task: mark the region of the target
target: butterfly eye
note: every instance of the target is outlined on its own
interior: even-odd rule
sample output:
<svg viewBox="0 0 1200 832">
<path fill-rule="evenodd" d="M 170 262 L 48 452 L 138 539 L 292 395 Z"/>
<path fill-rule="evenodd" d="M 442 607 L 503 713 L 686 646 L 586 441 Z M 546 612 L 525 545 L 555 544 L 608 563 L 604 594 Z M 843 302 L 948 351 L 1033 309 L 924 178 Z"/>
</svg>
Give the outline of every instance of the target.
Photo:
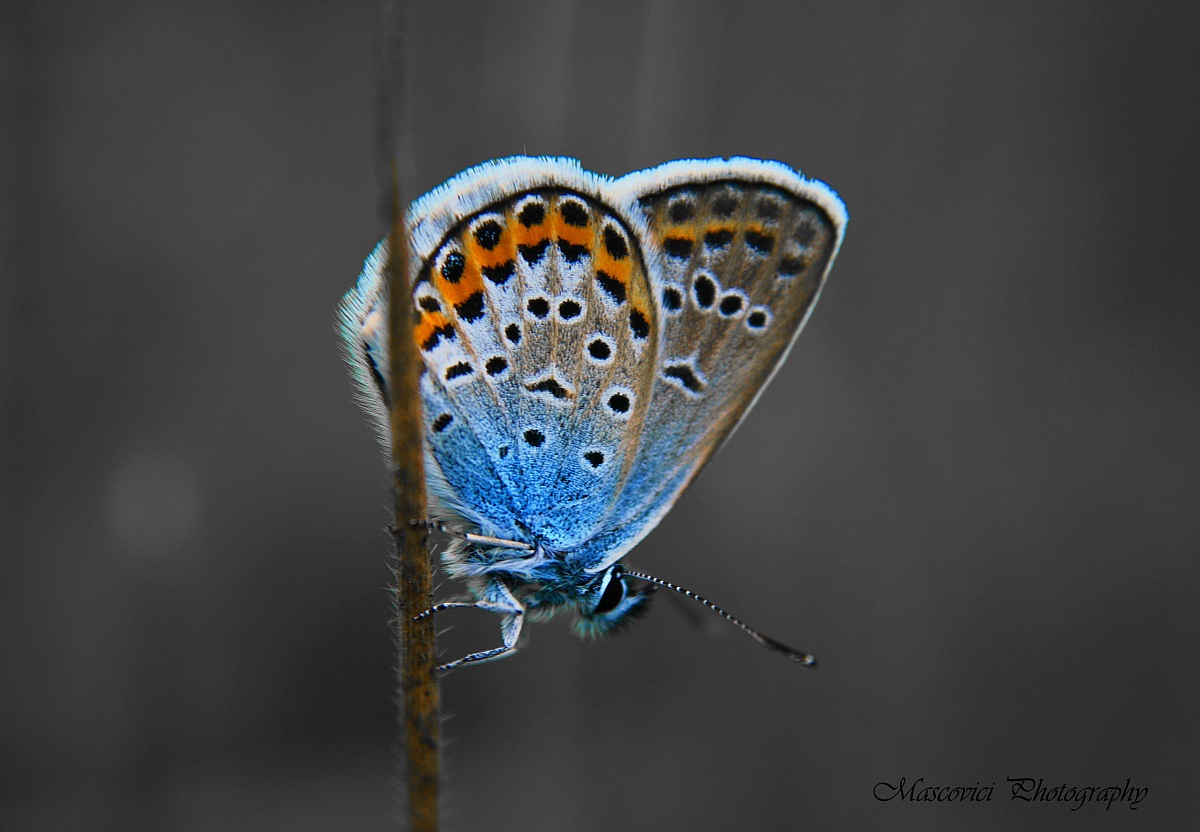
<svg viewBox="0 0 1200 832">
<path fill-rule="evenodd" d="M 583 605 L 576 623 L 577 631 L 586 636 L 600 636 L 614 632 L 627 626 L 647 612 L 650 596 L 658 587 L 652 586 L 646 591 L 633 589 L 627 582 L 622 568 L 618 566 L 609 571 L 607 582 L 595 602 L 595 606 L 590 609 Z"/>
<path fill-rule="evenodd" d="M 626 596 L 626 587 L 623 579 L 614 575 L 609 581 L 592 614 L 602 615 L 612 612 L 623 602 Z"/>
</svg>

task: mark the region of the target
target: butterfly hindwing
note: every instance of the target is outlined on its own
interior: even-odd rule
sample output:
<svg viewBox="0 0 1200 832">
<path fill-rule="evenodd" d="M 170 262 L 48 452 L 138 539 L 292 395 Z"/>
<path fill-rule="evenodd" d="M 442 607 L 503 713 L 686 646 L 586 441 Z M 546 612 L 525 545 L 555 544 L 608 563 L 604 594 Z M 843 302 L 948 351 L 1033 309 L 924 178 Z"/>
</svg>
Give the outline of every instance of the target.
<svg viewBox="0 0 1200 832">
<path fill-rule="evenodd" d="M 429 278 L 418 284 L 415 294 L 421 332 L 438 332 L 445 317 L 455 337 L 422 346 L 428 368 L 426 403 L 445 397 L 478 441 L 492 469 L 503 484 L 524 530 L 553 547 L 568 548 L 587 538 L 607 512 L 632 460 L 653 374 L 658 341 L 649 284 L 641 254 L 627 225 L 598 201 L 571 190 L 549 187 L 522 192 L 473 216 L 452 230 L 427 263 Z M 434 457 L 452 482 L 449 467 L 460 465 L 459 448 L 441 448 L 438 435 L 430 436 Z"/>
<path fill-rule="evenodd" d="M 507 160 L 467 172 L 416 204 L 410 216 L 417 267 L 413 297 L 417 344 L 426 367 L 421 380 L 432 496 L 448 517 L 462 517 L 487 534 L 522 540 L 535 540 L 564 551 L 587 539 L 607 515 L 632 466 L 653 380 L 661 335 L 637 228 L 603 199 L 606 180 L 586 174 L 564 160 Z M 362 387 L 378 416 L 386 410 L 386 368 L 377 285 L 382 283 L 382 255 L 377 253 L 367 271 L 374 271 L 375 301 L 362 300 L 368 273 L 343 308 L 347 334 L 356 329 L 366 336 L 347 339 Z M 475 177 L 474 200 L 464 202 L 456 180 Z"/>
</svg>

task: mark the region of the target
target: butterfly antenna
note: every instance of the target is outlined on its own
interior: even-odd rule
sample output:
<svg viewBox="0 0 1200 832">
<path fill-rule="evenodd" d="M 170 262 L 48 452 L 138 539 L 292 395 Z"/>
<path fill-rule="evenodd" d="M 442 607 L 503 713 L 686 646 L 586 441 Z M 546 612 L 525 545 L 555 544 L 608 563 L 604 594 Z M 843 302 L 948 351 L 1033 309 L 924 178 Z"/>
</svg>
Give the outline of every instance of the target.
<svg viewBox="0 0 1200 832">
<path fill-rule="evenodd" d="M 810 654 L 800 651 L 767 636 L 743 622 L 706 598 L 677 585 L 641 572 L 634 571 L 621 567 L 620 574 L 654 584 L 672 590 L 698 602 L 740 629 L 760 644 L 769 649 L 783 654 L 793 661 L 808 667 L 814 667 L 817 659 Z"/>
</svg>

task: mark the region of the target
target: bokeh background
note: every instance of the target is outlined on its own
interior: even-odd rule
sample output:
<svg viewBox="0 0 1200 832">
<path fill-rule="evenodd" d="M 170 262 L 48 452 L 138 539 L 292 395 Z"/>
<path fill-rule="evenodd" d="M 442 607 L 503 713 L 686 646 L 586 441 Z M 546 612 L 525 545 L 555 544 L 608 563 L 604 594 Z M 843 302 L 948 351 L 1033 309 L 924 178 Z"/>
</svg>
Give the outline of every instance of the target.
<svg viewBox="0 0 1200 832">
<path fill-rule="evenodd" d="M 766 631 L 818 653 L 822 668 L 808 673 L 660 597 L 650 618 L 608 642 L 580 643 L 562 620 L 536 627 L 518 657 L 446 677 L 447 829 L 1183 830 L 1200 828 L 1200 614 L 1200 387 L 1196 4 L 1187 3 L 725 2 L 415 2 L 409 13 L 414 195 L 485 158 L 525 152 L 576 155 L 588 169 L 615 175 L 678 157 L 740 154 L 780 159 L 837 188 L 853 218 L 827 291 L 798 346 L 750 418 L 631 562 L 708 595 Z M 381 232 L 375 46 L 382 13 L 377 2 L 14 2 L 0 10 L 0 453 L 0 830 L 392 830 L 393 687 L 385 472 L 337 351 L 332 310 Z M 1047 785 L 1149 787 L 1139 808 L 1010 803 L 1006 777 L 1043 777 Z M 878 802 L 877 782 L 997 786 L 990 804 Z M 497 643 L 495 622 L 462 614 L 446 641 L 449 653 Z"/>
</svg>

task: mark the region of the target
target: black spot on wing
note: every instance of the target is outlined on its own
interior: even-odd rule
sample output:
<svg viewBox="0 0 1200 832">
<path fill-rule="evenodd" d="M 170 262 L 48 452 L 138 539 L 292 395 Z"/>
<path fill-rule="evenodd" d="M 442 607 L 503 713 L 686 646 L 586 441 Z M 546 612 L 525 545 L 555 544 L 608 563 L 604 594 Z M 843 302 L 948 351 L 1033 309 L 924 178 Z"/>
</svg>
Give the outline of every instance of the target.
<svg viewBox="0 0 1200 832">
<path fill-rule="evenodd" d="M 585 207 L 577 201 L 573 200 L 564 200 L 560 205 L 560 212 L 564 222 L 574 227 L 586 227 L 588 223 L 588 213 Z"/>
<path fill-rule="evenodd" d="M 625 239 L 612 225 L 607 225 L 604 230 L 603 234 L 605 247 L 609 255 L 616 260 L 622 260 L 629 256 L 629 250 Z"/>
<path fill-rule="evenodd" d="M 718 308 L 720 313 L 725 316 L 732 316 L 739 312 L 743 307 L 744 302 L 742 296 L 735 294 L 729 294 L 722 299 Z"/>
<path fill-rule="evenodd" d="M 514 260 L 509 260 L 502 263 L 491 266 L 483 266 L 481 270 L 483 275 L 493 283 L 498 286 L 503 286 L 511 278 L 514 273 L 516 264 Z"/>
<path fill-rule="evenodd" d="M 545 435 L 540 431 L 536 429 L 529 429 L 524 432 L 523 436 L 526 443 L 533 447 L 539 447 L 545 442 Z"/>
<path fill-rule="evenodd" d="M 680 237 L 667 237 L 663 243 L 664 250 L 667 255 L 675 258 L 682 259 L 690 258 L 693 250 L 694 244 L 692 239 Z"/>
<path fill-rule="evenodd" d="M 630 312 L 629 321 L 630 330 L 634 338 L 638 340 L 643 340 L 649 335 L 649 325 L 645 315 L 639 310 L 633 308 Z"/>
<path fill-rule="evenodd" d="M 816 235 L 816 227 L 807 223 L 801 223 L 797 228 L 793 237 L 799 244 L 806 247 L 811 244 Z"/>
<path fill-rule="evenodd" d="M 531 384 L 527 384 L 526 387 L 530 392 L 537 393 L 543 392 L 552 395 L 555 399 L 564 400 L 569 397 L 570 391 L 565 388 L 555 378 L 549 378 Z"/>
<path fill-rule="evenodd" d="M 454 328 L 452 324 L 448 323 L 440 327 L 436 328 L 432 332 L 421 345 L 422 349 L 427 352 L 432 351 L 442 339 L 449 341 L 455 339 L 456 335 Z"/>
<path fill-rule="evenodd" d="M 537 265 L 541 261 L 545 254 L 549 243 L 549 239 L 544 239 L 537 243 L 527 245 L 523 244 L 518 246 L 519 253 L 526 262 L 531 266 Z"/>
<path fill-rule="evenodd" d="M 707 247 L 714 248 L 722 248 L 729 245 L 732 240 L 734 235 L 732 230 L 726 229 L 715 229 L 707 232 L 704 237 L 704 243 Z"/>
<path fill-rule="evenodd" d="M 461 279 L 465 266 L 465 259 L 462 253 L 457 251 L 452 251 L 447 254 L 443 260 L 441 270 L 442 276 L 447 282 L 456 283 Z"/>
<path fill-rule="evenodd" d="M 712 204 L 712 212 L 717 216 L 725 218 L 730 217 L 737 209 L 739 200 L 733 193 L 725 192 L 718 195 L 714 200 Z"/>
<path fill-rule="evenodd" d="M 766 219 L 776 219 L 780 216 L 781 210 L 781 205 L 777 200 L 765 197 L 759 200 L 756 205 L 756 213 L 759 218 Z"/>
<path fill-rule="evenodd" d="M 624 284 L 607 273 L 602 270 L 596 270 L 596 279 L 602 290 L 618 305 L 624 302 L 626 298 L 626 288 Z"/>
<path fill-rule="evenodd" d="M 748 229 L 745 233 L 745 241 L 748 247 L 757 252 L 764 255 L 769 255 L 774 247 L 774 239 L 772 236 Z"/>
<path fill-rule="evenodd" d="M 662 372 L 665 377 L 678 381 L 684 388 L 693 393 L 699 393 L 704 389 L 704 385 L 689 366 L 685 364 L 678 364 L 665 366 Z"/>
<path fill-rule="evenodd" d="M 668 212 L 671 221 L 675 223 L 682 223 L 691 220 L 695 215 L 695 203 L 688 199 L 679 199 L 671 203 Z"/>
<path fill-rule="evenodd" d="M 473 371 L 472 365 L 467 362 L 460 362 L 448 367 L 445 373 L 445 379 L 449 381 L 462 376 L 470 375 Z"/>
<path fill-rule="evenodd" d="M 541 224 L 545 218 L 545 205 L 540 202 L 530 202 L 525 205 L 518 214 L 518 221 L 527 228 Z"/>
<path fill-rule="evenodd" d="M 793 277 L 803 270 L 805 263 L 801 258 L 790 256 L 782 259 L 779 265 L 778 274 L 782 277 Z"/>
<path fill-rule="evenodd" d="M 567 262 L 574 263 L 582 259 L 588 252 L 588 246 L 581 244 L 577 245 L 571 243 L 563 238 L 559 238 L 557 244 L 560 251 L 563 257 Z"/>
<path fill-rule="evenodd" d="M 490 251 L 494 249 L 500 241 L 502 232 L 500 224 L 494 220 L 489 220 L 477 226 L 474 232 L 474 236 L 477 243 L 485 250 Z"/>
<path fill-rule="evenodd" d="M 478 320 L 484 316 L 484 296 L 482 292 L 474 292 L 460 303 L 455 305 L 455 310 L 459 317 L 465 321 L 472 322 Z"/>
<path fill-rule="evenodd" d="M 434 433 L 439 433 L 445 430 L 453 421 L 453 416 L 448 413 L 442 413 L 436 418 L 432 424 L 432 429 Z"/>
</svg>

